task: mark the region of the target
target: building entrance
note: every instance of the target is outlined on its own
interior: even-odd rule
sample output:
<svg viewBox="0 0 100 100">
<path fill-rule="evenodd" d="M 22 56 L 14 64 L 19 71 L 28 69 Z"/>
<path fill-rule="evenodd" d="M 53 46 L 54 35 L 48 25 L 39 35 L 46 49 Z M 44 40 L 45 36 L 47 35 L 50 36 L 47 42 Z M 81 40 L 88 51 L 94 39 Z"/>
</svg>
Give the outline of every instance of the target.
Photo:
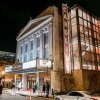
<svg viewBox="0 0 100 100">
<path fill-rule="evenodd" d="M 32 89 L 33 87 L 34 82 L 36 82 L 36 75 L 34 74 L 28 74 L 27 79 L 27 89 Z"/>
<path fill-rule="evenodd" d="M 47 80 L 50 84 L 51 83 L 50 79 L 51 81 L 50 77 L 50 73 L 49 71 L 47 75 L 47 72 L 39 72 L 38 76 L 37 73 L 32 73 L 27 75 L 27 89 L 33 89 L 34 84 L 36 83 L 38 87 L 38 89 L 43 86 L 43 82 L 44 83 L 46 84 Z"/>
</svg>

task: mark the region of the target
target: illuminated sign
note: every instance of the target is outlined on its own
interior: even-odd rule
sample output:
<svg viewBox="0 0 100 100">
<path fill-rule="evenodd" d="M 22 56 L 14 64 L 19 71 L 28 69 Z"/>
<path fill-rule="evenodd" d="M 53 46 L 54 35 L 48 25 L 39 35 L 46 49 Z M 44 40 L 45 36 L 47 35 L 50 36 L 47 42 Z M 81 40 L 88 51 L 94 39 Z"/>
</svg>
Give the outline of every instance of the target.
<svg viewBox="0 0 100 100">
<path fill-rule="evenodd" d="M 20 63 L 16 63 L 18 64 L 14 64 L 12 68 L 13 71 L 17 71 L 21 69 L 22 69 L 22 64 Z"/>
<path fill-rule="evenodd" d="M 68 14 L 68 8 L 66 4 L 62 4 L 62 8 L 63 22 L 63 31 L 64 45 L 64 61 L 65 73 L 70 73 L 69 59 L 69 40 L 68 27 L 68 16 L 67 18 Z"/>
<path fill-rule="evenodd" d="M 8 66 L 10 67 L 5 67 L 5 72 L 12 72 L 12 66 Z"/>
<path fill-rule="evenodd" d="M 50 68 L 51 66 L 51 61 L 47 60 L 40 60 L 40 66 L 41 68 L 46 67 Z"/>
<path fill-rule="evenodd" d="M 27 62 L 23 63 L 23 69 L 34 68 L 36 68 L 36 60 L 34 60 Z"/>
</svg>

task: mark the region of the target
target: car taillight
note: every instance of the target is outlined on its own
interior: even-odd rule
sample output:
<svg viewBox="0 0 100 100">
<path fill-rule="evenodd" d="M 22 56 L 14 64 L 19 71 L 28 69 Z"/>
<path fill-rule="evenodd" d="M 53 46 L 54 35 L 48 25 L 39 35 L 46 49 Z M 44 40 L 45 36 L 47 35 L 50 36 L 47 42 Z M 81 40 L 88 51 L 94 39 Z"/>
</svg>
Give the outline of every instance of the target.
<svg viewBox="0 0 100 100">
<path fill-rule="evenodd" d="M 96 98 L 92 98 L 89 100 L 99 100 Z"/>
</svg>

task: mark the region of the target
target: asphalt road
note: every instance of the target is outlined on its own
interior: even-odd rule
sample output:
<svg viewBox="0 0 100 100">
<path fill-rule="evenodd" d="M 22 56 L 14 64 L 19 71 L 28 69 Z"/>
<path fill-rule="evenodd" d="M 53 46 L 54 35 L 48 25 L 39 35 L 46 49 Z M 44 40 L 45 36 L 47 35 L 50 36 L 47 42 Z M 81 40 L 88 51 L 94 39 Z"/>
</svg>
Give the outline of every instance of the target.
<svg viewBox="0 0 100 100">
<path fill-rule="evenodd" d="M 17 95 L 15 96 L 16 95 L 11 95 L 8 93 L 2 93 L 4 94 L 0 95 L 0 100 L 28 100 L 28 98 L 24 96 Z"/>
</svg>

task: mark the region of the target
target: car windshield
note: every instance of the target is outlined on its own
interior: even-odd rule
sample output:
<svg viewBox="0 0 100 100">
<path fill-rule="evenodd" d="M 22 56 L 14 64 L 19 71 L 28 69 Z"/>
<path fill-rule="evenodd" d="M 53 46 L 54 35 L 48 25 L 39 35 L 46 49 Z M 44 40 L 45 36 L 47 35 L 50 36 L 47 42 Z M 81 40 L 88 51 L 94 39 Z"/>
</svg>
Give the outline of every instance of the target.
<svg viewBox="0 0 100 100">
<path fill-rule="evenodd" d="M 91 95 L 89 92 L 85 91 L 73 91 L 69 93 L 66 95 L 73 96 L 79 96 L 83 97 L 85 95 Z"/>
</svg>

